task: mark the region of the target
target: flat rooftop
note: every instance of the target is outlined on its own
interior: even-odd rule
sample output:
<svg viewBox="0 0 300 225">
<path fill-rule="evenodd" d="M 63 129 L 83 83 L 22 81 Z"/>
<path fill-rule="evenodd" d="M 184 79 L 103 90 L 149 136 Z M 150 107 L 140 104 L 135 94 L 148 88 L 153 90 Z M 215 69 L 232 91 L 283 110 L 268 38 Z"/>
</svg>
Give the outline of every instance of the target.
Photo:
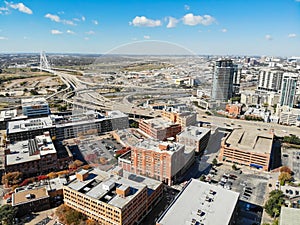
<svg viewBox="0 0 300 225">
<path fill-rule="evenodd" d="M 171 225 L 175 224 L 186 225 L 196 224 L 213 225 L 226 225 L 230 223 L 231 218 L 236 206 L 239 197 L 239 193 L 224 189 L 224 188 L 213 185 L 199 181 L 200 180 L 191 179 L 185 188 L 180 192 L 172 203 L 161 216 L 157 221 L 156 224 L 165 225 Z"/>
<path fill-rule="evenodd" d="M 146 139 L 142 141 L 137 143 L 134 147 L 143 149 L 148 150 L 157 151 L 155 152 L 163 153 L 161 152 L 166 153 L 173 154 L 173 153 L 178 151 L 185 147 L 183 146 L 185 145 L 176 142 L 172 142 L 172 143 L 161 141 L 150 139 Z M 164 149 L 161 148 L 163 147 Z"/>
<path fill-rule="evenodd" d="M 233 148 L 237 148 L 242 150 L 266 154 L 270 154 L 271 152 L 273 141 L 274 134 L 271 133 L 267 131 L 261 131 L 254 129 L 247 130 L 243 129 L 235 129 L 227 136 L 225 143 L 230 146 L 229 147 Z"/>
<path fill-rule="evenodd" d="M 280 225 L 299 225 L 300 223 L 300 209 L 296 208 L 291 208 L 282 206 L 281 208 L 280 219 Z"/>
<path fill-rule="evenodd" d="M 9 145 L 8 146 L 7 148 L 10 149 L 10 154 L 6 154 L 6 164 L 9 165 L 21 164 L 22 163 L 31 161 L 38 160 L 44 155 L 51 154 L 55 154 L 56 152 L 54 145 L 50 136 L 40 135 L 35 137 L 35 139 L 32 139 L 24 141 L 19 141 Z"/>
<path fill-rule="evenodd" d="M 198 140 L 200 140 L 207 134 L 211 131 L 209 128 L 206 128 L 194 126 L 188 126 L 190 127 L 186 127 L 183 131 L 178 134 L 177 135 L 177 136 L 182 137 L 192 138 Z"/>
<path fill-rule="evenodd" d="M 14 110 L 4 110 L 0 112 L 0 121 L 19 120 L 26 119 L 27 119 L 27 116 L 23 115 L 18 115 L 17 113 L 17 109 L 12 109 Z"/>
<path fill-rule="evenodd" d="M 152 118 L 154 119 L 143 120 L 143 123 L 147 123 L 148 124 L 152 127 L 156 129 L 164 129 L 174 125 L 179 125 L 177 124 L 176 124 L 166 119 L 162 118 Z"/>
<path fill-rule="evenodd" d="M 112 118 L 118 118 L 127 117 L 127 115 L 120 111 L 116 110 L 114 111 L 108 111 L 107 113 L 107 117 Z"/>
<path fill-rule="evenodd" d="M 27 99 L 22 99 L 21 101 L 22 107 L 31 106 L 40 105 L 47 104 L 48 106 L 48 103 L 46 99 L 44 98 L 29 98 Z"/>
<path fill-rule="evenodd" d="M 8 134 L 13 133 L 21 132 L 25 131 L 41 129 L 45 128 L 49 128 L 53 126 L 52 121 L 50 117 L 39 117 L 41 118 L 25 119 L 27 120 L 14 121 L 8 122 L 8 125 L 7 130 Z"/>
<path fill-rule="evenodd" d="M 148 186 L 148 190 L 154 190 L 160 186 L 161 182 L 147 178 L 142 176 L 129 173 L 124 173 L 124 177 L 117 176 L 113 176 L 109 173 L 98 169 L 94 169 L 89 172 L 89 177 L 84 181 L 80 181 L 77 179 L 72 180 L 67 186 L 72 189 L 84 194 L 90 197 L 121 209 L 125 207 L 133 198 L 145 188 Z M 130 192 L 128 196 L 120 196 L 116 194 L 116 188 L 120 188 L 128 187 L 130 188 Z"/>
<path fill-rule="evenodd" d="M 27 202 L 31 202 L 36 201 L 40 199 L 47 198 L 49 197 L 48 192 L 45 187 L 41 188 L 35 189 L 21 191 L 16 193 L 13 193 L 12 198 L 12 206 L 15 206 L 26 203 Z"/>
</svg>

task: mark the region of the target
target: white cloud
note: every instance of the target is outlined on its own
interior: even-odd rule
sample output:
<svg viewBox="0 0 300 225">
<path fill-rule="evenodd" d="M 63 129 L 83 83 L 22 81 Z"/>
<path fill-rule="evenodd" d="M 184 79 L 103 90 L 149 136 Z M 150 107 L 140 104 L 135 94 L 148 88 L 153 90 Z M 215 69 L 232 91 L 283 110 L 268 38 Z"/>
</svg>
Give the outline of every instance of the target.
<svg viewBox="0 0 300 225">
<path fill-rule="evenodd" d="M 150 36 L 148 35 L 144 35 L 144 39 L 150 39 Z"/>
<path fill-rule="evenodd" d="M 272 36 L 268 34 L 266 36 L 265 34 L 265 39 L 268 40 L 273 40 Z"/>
<path fill-rule="evenodd" d="M 66 33 L 69 34 L 75 34 L 75 32 L 71 30 L 67 30 Z"/>
<path fill-rule="evenodd" d="M 89 35 L 94 35 L 96 33 L 92 30 L 91 30 L 87 32 L 84 32 Z"/>
<path fill-rule="evenodd" d="M 0 14 L 5 14 L 5 15 L 9 14 L 9 8 L 7 7 L 0 7 Z"/>
<path fill-rule="evenodd" d="M 291 33 L 287 36 L 290 38 L 294 38 L 298 36 L 294 33 Z M 300 1 L 300 0 L 299 0 L 299 1 Z"/>
<path fill-rule="evenodd" d="M 188 11 L 189 9 L 190 11 L 190 6 L 188 5 L 184 5 L 184 9 Z"/>
<path fill-rule="evenodd" d="M 74 21 L 78 22 L 82 21 L 78 18 L 73 18 Z"/>
<path fill-rule="evenodd" d="M 87 37 L 84 37 L 84 40 L 89 40 L 91 38 Z"/>
<path fill-rule="evenodd" d="M 172 28 L 176 27 L 176 26 L 179 21 L 178 19 L 172 17 L 168 17 L 169 21 L 167 25 L 167 28 Z"/>
<path fill-rule="evenodd" d="M 130 25 L 144 27 L 154 27 L 161 26 L 162 24 L 160 20 L 155 20 L 149 19 L 144 16 L 137 16 L 131 21 L 133 22 L 129 22 Z"/>
<path fill-rule="evenodd" d="M 93 25 L 98 25 L 100 23 L 96 20 L 91 21 L 95 24 Z"/>
<path fill-rule="evenodd" d="M 1 36 L 0 35 L 0 40 L 7 40 L 9 38 Z"/>
<path fill-rule="evenodd" d="M 82 21 L 85 21 L 87 19 L 83 16 L 81 17 Z"/>
<path fill-rule="evenodd" d="M 51 30 L 51 34 L 58 35 L 59 34 L 61 34 L 64 33 L 58 30 Z"/>
<path fill-rule="evenodd" d="M 228 30 L 224 28 L 221 30 L 221 32 L 226 33 Z"/>
<path fill-rule="evenodd" d="M 187 13 L 182 19 L 184 24 L 186 25 L 193 26 L 201 24 L 206 26 L 211 25 L 211 24 L 216 22 L 216 19 L 213 17 L 209 15 L 205 15 L 201 16 L 199 15 L 195 15 L 191 13 Z"/>
<path fill-rule="evenodd" d="M 27 7 L 22 3 L 16 3 L 16 4 L 4 2 L 11 8 L 16 9 L 21 12 L 28 14 L 32 14 L 33 13 L 31 9 Z"/>
<path fill-rule="evenodd" d="M 56 15 L 50 14 L 49 13 L 45 15 L 45 18 L 48 18 L 52 21 L 56 22 L 60 22 L 60 17 Z"/>
<path fill-rule="evenodd" d="M 63 20 L 57 15 L 51 14 L 49 13 L 45 15 L 45 18 L 47 18 L 51 20 L 52 21 L 59 23 L 63 23 L 63 24 L 75 26 L 76 25 L 73 21 L 69 20 Z"/>
</svg>

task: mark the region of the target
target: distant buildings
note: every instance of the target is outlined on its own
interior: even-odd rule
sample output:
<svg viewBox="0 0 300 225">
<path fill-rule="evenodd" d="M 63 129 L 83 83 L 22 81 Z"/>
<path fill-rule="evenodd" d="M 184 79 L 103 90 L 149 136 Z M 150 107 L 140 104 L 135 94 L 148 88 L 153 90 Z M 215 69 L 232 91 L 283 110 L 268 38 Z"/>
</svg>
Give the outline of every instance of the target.
<svg viewBox="0 0 300 225">
<path fill-rule="evenodd" d="M 231 225 L 235 224 L 235 217 L 237 208 L 237 204 L 239 197 L 239 193 L 224 189 L 224 188 L 199 181 L 200 180 L 191 179 L 182 191 L 178 194 L 173 202 L 157 220 L 156 225 L 168 225 L 175 224 L 186 225 L 184 224 L 193 225 L 202 224 L 225 225 Z"/>
<path fill-rule="evenodd" d="M 163 193 L 163 184 L 158 181 L 132 174 L 125 173 L 123 174 L 122 170 L 116 171 L 115 175 L 95 169 L 91 171 L 82 170 L 76 173 L 76 179 L 72 180 L 65 186 L 63 191 L 64 197 L 64 203 L 70 207 L 84 214 L 88 217 L 96 221 L 100 224 L 108 224 L 131 225 L 140 223 L 143 218 L 152 210 L 162 197 Z"/>
<path fill-rule="evenodd" d="M 181 126 L 180 124 L 176 124 L 172 122 L 162 118 L 153 118 L 155 119 L 141 120 L 139 124 L 139 129 L 140 129 L 147 134 L 154 138 L 162 141 L 166 140 L 171 137 L 175 138 L 177 133 L 178 134 L 181 130 Z"/>
<path fill-rule="evenodd" d="M 281 91 L 280 102 L 280 106 L 287 106 L 292 107 L 294 106 L 294 102 L 296 91 L 298 78 L 298 74 L 292 73 L 284 73 L 283 75 Z"/>
<path fill-rule="evenodd" d="M 230 162 L 236 164 L 245 165 L 253 167 L 267 171 L 270 169 L 270 161 L 272 157 L 272 153 L 274 138 L 274 134 L 266 131 L 254 130 L 234 129 L 227 137 L 222 140 L 218 160 L 223 161 Z"/>
<path fill-rule="evenodd" d="M 45 98 L 33 98 L 31 99 L 23 99 L 21 100 L 22 110 L 23 115 L 30 117 L 45 116 L 50 114 L 50 111 L 48 103 Z"/>
<path fill-rule="evenodd" d="M 141 175 L 149 177 L 163 182 L 169 185 L 172 185 L 191 165 L 194 161 L 194 148 L 187 148 L 183 145 L 175 142 L 171 143 L 152 140 L 148 139 L 140 142 L 135 145 L 136 146 L 131 146 L 131 152 L 128 153 L 118 158 L 119 166 L 123 168 L 128 171 Z"/>
<path fill-rule="evenodd" d="M 279 91 L 281 88 L 283 73 L 283 71 L 278 69 L 267 68 L 263 68 L 259 73 L 258 86 L 257 88 L 258 90 L 275 92 Z"/>
<path fill-rule="evenodd" d="M 181 133 L 177 134 L 176 138 L 177 142 L 178 142 L 188 147 L 195 148 L 195 151 L 199 153 L 203 153 L 207 146 L 211 132 L 211 130 L 207 128 L 198 127 L 194 126 L 188 126 L 190 127 L 186 127 Z"/>
<path fill-rule="evenodd" d="M 12 172 L 17 171 L 21 172 L 27 176 L 30 176 L 43 173 L 47 173 L 52 171 L 59 167 L 57 157 L 57 152 L 48 131 L 44 135 L 36 136 L 35 138 L 24 141 L 19 141 L 8 145 L 5 151 L 5 172 Z"/>
<path fill-rule="evenodd" d="M 211 100 L 216 101 L 225 102 L 232 98 L 235 94 L 239 92 L 240 80 L 240 71 L 238 68 L 238 66 L 233 64 L 232 60 L 228 59 L 222 59 L 217 61 L 216 61 L 214 69 L 213 78 L 212 91 L 211 96 Z"/>
</svg>

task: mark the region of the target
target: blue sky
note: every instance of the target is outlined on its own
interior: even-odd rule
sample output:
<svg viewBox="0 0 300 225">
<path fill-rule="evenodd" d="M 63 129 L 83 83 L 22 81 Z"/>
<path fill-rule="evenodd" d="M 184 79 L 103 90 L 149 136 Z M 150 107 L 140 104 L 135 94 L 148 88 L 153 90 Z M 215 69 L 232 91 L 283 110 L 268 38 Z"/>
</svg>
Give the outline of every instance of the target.
<svg viewBox="0 0 300 225">
<path fill-rule="evenodd" d="M 42 50 L 49 52 L 96 53 L 105 53 L 118 46 L 133 42 L 154 40 L 175 43 L 189 49 L 198 54 L 215 54 L 226 55 L 230 54 L 253 55 L 300 56 L 300 0 L 199 0 L 195 1 L 167 0 L 161 1 L 151 0 L 84 0 L 23 0 L 19 1 L 0 1 L 0 52 L 38 52 Z"/>
</svg>

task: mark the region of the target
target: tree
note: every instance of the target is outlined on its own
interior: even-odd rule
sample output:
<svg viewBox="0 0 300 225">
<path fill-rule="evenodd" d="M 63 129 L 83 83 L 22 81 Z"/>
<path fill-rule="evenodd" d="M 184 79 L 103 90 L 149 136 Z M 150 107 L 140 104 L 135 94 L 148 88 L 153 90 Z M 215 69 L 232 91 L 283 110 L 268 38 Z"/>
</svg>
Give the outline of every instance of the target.
<svg viewBox="0 0 300 225">
<path fill-rule="evenodd" d="M 59 206 L 56 211 L 56 215 L 58 216 L 60 222 L 67 225 L 75 225 L 86 224 L 87 217 L 83 214 L 71 208 L 64 204 L 60 206 Z"/>
<path fill-rule="evenodd" d="M 283 172 L 285 172 L 291 174 L 292 174 L 292 172 L 290 168 L 286 166 L 282 166 L 280 169 L 281 174 Z"/>
<path fill-rule="evenodd" d="M 213 166 L 216 166 L 218 163 L 217 159 L 215 157 L 212 162 Z"/>
<path fill-rule="evenodd" d="M 235 163 L 234 165 L 233 163 L 232 168 L 233 170 L 237 170 L 238 169 Z"/>
<path fill-rule="evenodd" d="M 288 182 L 292 180 L 292 177 L 290 173 L 286 172 L 283 172 L 279 175 L 278 180 L 279 180 L 281 185 L 284 185 L 286 181 L 287 182 Z"/>
<path fill-rule="evenodd" d="M 18 209 L 16 208 L 14 208 L 10 205 L 3 205 L 2 207 L 1 205 L 0 212 L 0 219 L 1 225 L 10 225 L 14 224 L 14 218 L 16 218 L 16 216 Z"/>
<path fill-rule="evenodd" d="M 5 174 L 2 177 L 2 184 L 6 185 L 7 186 L 15 185 L 16 184 L 20 183 L 20 182 L 22 179 L 23 174 L 20 172 L 9 172 Z"/>
<path fill-rule="evenodd" d="M 284 202 L 284 195 L 282 191 L 278 190 L 274 190 L 269 193 L 269 198 L 265 204 L 264 207 L 266 212 L 272 217 L 277 217 L 280 215 L 280 211 L 281 207 Z"/>
</svg>

